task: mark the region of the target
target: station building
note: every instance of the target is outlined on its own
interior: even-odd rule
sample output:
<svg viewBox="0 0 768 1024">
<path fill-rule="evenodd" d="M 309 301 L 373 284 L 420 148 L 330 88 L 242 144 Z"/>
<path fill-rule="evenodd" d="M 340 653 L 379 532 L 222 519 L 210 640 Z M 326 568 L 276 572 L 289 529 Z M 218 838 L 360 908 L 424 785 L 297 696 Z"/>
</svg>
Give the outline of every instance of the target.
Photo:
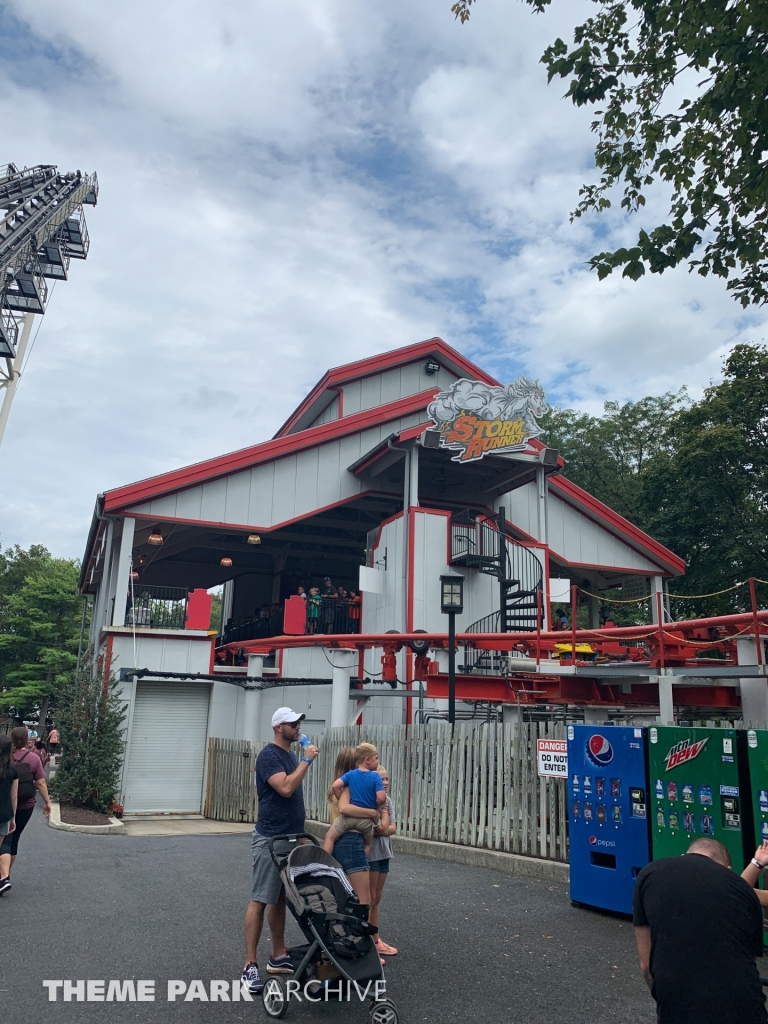
<svg viewBox="0 0 768 1024">
<path fill-rule="evenodd" d="M 505 386 L 437 337 L 328 371 L 271 439 L 245 449 L 107 491 L 97 499 L 82 565 L 81 590 L 93 600 L 90 641 L 105 671 L 116 673 L 126 709 L 126 750 L 122 786 L 126 812 L 197 812 L 202 805 L 208 737 L 268 740 L 272 710 L 284 703 L 306 712 L 308 733 L 331 724 L 331 678 L 339 669 L 374 686 L 382 677 L 382 649 L 340 650 L 328 645 L 329 633 L 445 632 L 440 605 L 440 576 L 452 570 L 464 575 L 464 607 L 456 631 L 501 632 L 549 627 L 555 603 L 573 582 L 593 594 L 618 586 L 631 593 L 664 594 L 666 580 L 685 570 L 681 559 L 562 475 L 563 459 L 543 442 L 537 420 L 547 409 L 542 387 L 524 377 Z M 352 698 L 344 709 L 354 722 L 387 723 L 443 712 L 441 700 L 406 701 L 401 693 L 413 680 L 413 658 L 404 650 L 397 653 L 396 680 L 360 711 Z M 318 632 L 318 645 L 275 651 L 268 641 L 285 630 L 288 607 L 294 622 L 299 588 L 319 590 L 318 620 L 300 628 Z M 209 590 L 223 585 L 221 622 L 211 623 Z M 237 684 L 238 677 L 274 678 L 275 686 L 257 692 Z M 175 772 L 157 785 L 158 765 L 165 763 L 172 748 Z M 494 674 L 494 664 L 477 664 L 459 666 L 472 676 Z M 600 626 L 597 598 L 590 598 L 591 626 Z M 248 642 L 250 657 L 237 657 L 237 644 Z"/>
</svg>

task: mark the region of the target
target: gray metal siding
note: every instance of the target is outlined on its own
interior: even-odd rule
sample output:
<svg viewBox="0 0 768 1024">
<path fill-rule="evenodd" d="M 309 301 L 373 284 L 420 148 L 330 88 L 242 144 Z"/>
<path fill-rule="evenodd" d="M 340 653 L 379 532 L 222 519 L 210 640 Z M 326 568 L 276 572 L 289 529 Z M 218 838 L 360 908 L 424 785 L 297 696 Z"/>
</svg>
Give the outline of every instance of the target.
<svg viewBox="0 0 768 1024">
<path fill-rule="evenodd" d="M 293 519 L 355 496 L 363 489 L 361 481 L 346 471 L 348 467 L 390 434 L 424 421 L 424 412 L 417 412 L 388 423 L 379 424 L 363 432 L 345 437 L 245 470 L 146 502 L 133 508 L 132 514 L 226 523 L 265 528 Z"/>
</svg>

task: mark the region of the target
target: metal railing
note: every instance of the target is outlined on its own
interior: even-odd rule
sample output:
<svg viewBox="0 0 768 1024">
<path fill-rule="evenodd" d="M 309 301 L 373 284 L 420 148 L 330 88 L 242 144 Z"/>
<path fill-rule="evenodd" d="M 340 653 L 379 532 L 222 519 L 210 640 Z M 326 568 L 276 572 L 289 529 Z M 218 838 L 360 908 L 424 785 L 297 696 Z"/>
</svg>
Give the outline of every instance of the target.
<svg viewBox="0 0 768 1024">
<path fill-rule="evenodd" d="M 331 598 L 318 596 L 314 601 L 310 596 L 306 602 L 305 630 L 307 635 L 334 635 L 360 632 L 361 622 L 361 601 L 345 597 Z M 220 643 L 234 643 L 273 637 L 282 635 L 284 627 L 284 609 L 274 606 L 270 614 L 243 618 L 236 622 L 232 621 L 226 626 Z"/>
<path fill-rule="evenodd" d="M 186 622 L 187 603 L 188 593 L 186 588 L 140 585 L 133 587 L 128 599 L 125 620 L 125 626 L 141 626 L 153 628 L 184 629 Z"/>
</svg>

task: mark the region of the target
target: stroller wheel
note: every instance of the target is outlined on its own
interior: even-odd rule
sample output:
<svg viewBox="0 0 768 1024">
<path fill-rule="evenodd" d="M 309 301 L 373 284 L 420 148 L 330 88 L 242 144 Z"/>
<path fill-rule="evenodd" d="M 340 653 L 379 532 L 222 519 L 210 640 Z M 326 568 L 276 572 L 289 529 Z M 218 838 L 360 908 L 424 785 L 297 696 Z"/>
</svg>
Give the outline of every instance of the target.
<svg viewBox="0 0 768 1024">
<path fill-rule="evenodd" d="M 393 1002 L 387 999 L 375 1002 L 371 1008 L 369 1015 L 369 1020 L 370 1024 L 399 1024 L 399 1016 Z"/>
<path fill-rule="evenodd" d="M 283 1017 L 286 1012 L 288 1006 L 287 995 L 285 985 L 281 978 L 277 977 L 269 977 L 266 982 L 262 994 L 262 998 L 264 1009 L 269 1016 L 276 1019 Z"/>
</svg>

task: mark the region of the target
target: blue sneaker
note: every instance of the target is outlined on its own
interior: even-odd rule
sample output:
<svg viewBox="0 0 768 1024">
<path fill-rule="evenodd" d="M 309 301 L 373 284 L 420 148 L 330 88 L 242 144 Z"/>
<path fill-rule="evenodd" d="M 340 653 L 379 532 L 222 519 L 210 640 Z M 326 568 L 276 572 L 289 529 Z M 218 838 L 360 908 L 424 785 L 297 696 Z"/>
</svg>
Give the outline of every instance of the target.
<svg viewBox="0 0 768 1024">
<path fill-rule="evenodd" d="M 292 960 L 288 952 L 278 957 L 270 956 L 267 966 L 267 972 L 272 975 L 279 974 L 292 974 L 294 969 Z"/>
<path fill-rule="evenodd" d="M 260 976 L 257 963 L 251 962 L 244 969 L 241 976 L 241 981 L 246 987 L 249 993 L 256 995 L 261 994 L 264 987 L 264 983 Z"/>
</svg>

